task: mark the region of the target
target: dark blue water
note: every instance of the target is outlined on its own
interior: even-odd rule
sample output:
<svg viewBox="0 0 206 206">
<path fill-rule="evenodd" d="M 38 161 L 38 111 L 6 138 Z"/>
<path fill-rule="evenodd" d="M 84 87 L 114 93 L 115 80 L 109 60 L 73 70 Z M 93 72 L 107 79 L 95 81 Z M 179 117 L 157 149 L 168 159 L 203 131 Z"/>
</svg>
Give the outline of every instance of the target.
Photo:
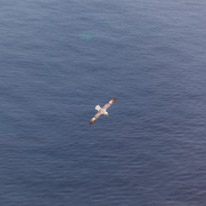
<svg viewBox="0 0 206 206">
<path fill-rule="evenodd" d="M 90 0 L 21 0 L 1 0 L 0 15 L 0 178 L 0 206 L 66 206 L 107 206 L 206 206 L 206 48 L 206 2 L 202 0 L 144 0 L 112 0 L 108 1 Z M 94 107 L 98 104 L 103 105 L 114 96 L 117 96 L 117 101 L 109 110 L 110 115 L 101 117 L 94 125 L 88 126 L 89 121 L 95 113 Z"/>
</svg>

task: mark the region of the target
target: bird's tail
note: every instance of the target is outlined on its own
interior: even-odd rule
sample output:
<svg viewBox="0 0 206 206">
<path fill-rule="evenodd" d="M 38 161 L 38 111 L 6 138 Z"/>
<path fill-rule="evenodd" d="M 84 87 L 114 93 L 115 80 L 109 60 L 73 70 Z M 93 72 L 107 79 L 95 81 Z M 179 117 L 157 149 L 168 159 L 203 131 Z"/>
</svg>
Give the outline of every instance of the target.
<svg viewBox="0 0 206 206">
<path fill-rule="evenodd" d="M 94 108 L 98 111 L 101 109 L 100 105 L 98 105 Z"/>
</svg>

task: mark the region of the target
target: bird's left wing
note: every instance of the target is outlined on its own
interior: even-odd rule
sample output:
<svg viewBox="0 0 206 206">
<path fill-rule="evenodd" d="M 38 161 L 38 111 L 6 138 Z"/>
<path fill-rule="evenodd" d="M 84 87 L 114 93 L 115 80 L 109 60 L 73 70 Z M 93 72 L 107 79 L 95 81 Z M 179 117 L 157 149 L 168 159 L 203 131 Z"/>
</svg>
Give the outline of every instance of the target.
<svg viewBox="0 0 206 206">
<path fill-rule="evenodd" d="M 115 97 L 108 102 L 108 103 L 103 106 L 103 109 L 107 109 L 115 102 L 117 98 Z"/>
<path fill-rule="evenodd" d="M 95 116 L 91 119 L 89 123 L 90 125 L 94 123 L 101 115 L 101 114 L 100 110 L 99 112 L 97 112 Z"/>
</svg>

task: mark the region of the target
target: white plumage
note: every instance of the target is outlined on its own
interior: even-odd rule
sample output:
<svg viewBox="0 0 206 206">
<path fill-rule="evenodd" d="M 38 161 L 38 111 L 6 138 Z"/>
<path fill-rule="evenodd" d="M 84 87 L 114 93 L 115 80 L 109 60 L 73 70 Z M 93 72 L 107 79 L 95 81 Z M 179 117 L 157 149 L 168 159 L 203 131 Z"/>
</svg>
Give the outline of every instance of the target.
<svg viewBox="0 0 206 206">
<path fill-rule="evenodd" d="M 89 123 L 90 125 L 94 123 L 101 115 L 109 115 L 107 111 L 108 108 L 115 102 L 117 98 L 115 97 L 112 99 L 106 104 L 101 108 L 100 105 L 96 105 L 95 109 L 98 111 L 95 116 L 91 119 Z"/>
<path fill-rule="evenodd" d="M 98 111 L 101 109 L 100 105 L 98 105 L 94 108 Z"/>
</svg>

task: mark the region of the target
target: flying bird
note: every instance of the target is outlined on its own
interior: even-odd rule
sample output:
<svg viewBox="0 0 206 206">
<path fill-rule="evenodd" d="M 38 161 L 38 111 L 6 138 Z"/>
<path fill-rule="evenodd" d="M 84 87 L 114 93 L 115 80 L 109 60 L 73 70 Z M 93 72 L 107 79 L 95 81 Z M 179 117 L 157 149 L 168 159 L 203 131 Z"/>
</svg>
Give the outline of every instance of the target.
<svg viewBox="0 0 206 206">
<path fill-rule="evenodd" d="M 106 104 L 101 108 L 100 105 L 98 105 L 94 108 L 98 111 L 96 114 L 90 121 L 89 123 L 90 125 L 94 123 L 101 115 L 109 115 L 107 111 L 108 108 L 115 102 L 117 98 L 115 97 L 112 99 Z"/>
</svg>

